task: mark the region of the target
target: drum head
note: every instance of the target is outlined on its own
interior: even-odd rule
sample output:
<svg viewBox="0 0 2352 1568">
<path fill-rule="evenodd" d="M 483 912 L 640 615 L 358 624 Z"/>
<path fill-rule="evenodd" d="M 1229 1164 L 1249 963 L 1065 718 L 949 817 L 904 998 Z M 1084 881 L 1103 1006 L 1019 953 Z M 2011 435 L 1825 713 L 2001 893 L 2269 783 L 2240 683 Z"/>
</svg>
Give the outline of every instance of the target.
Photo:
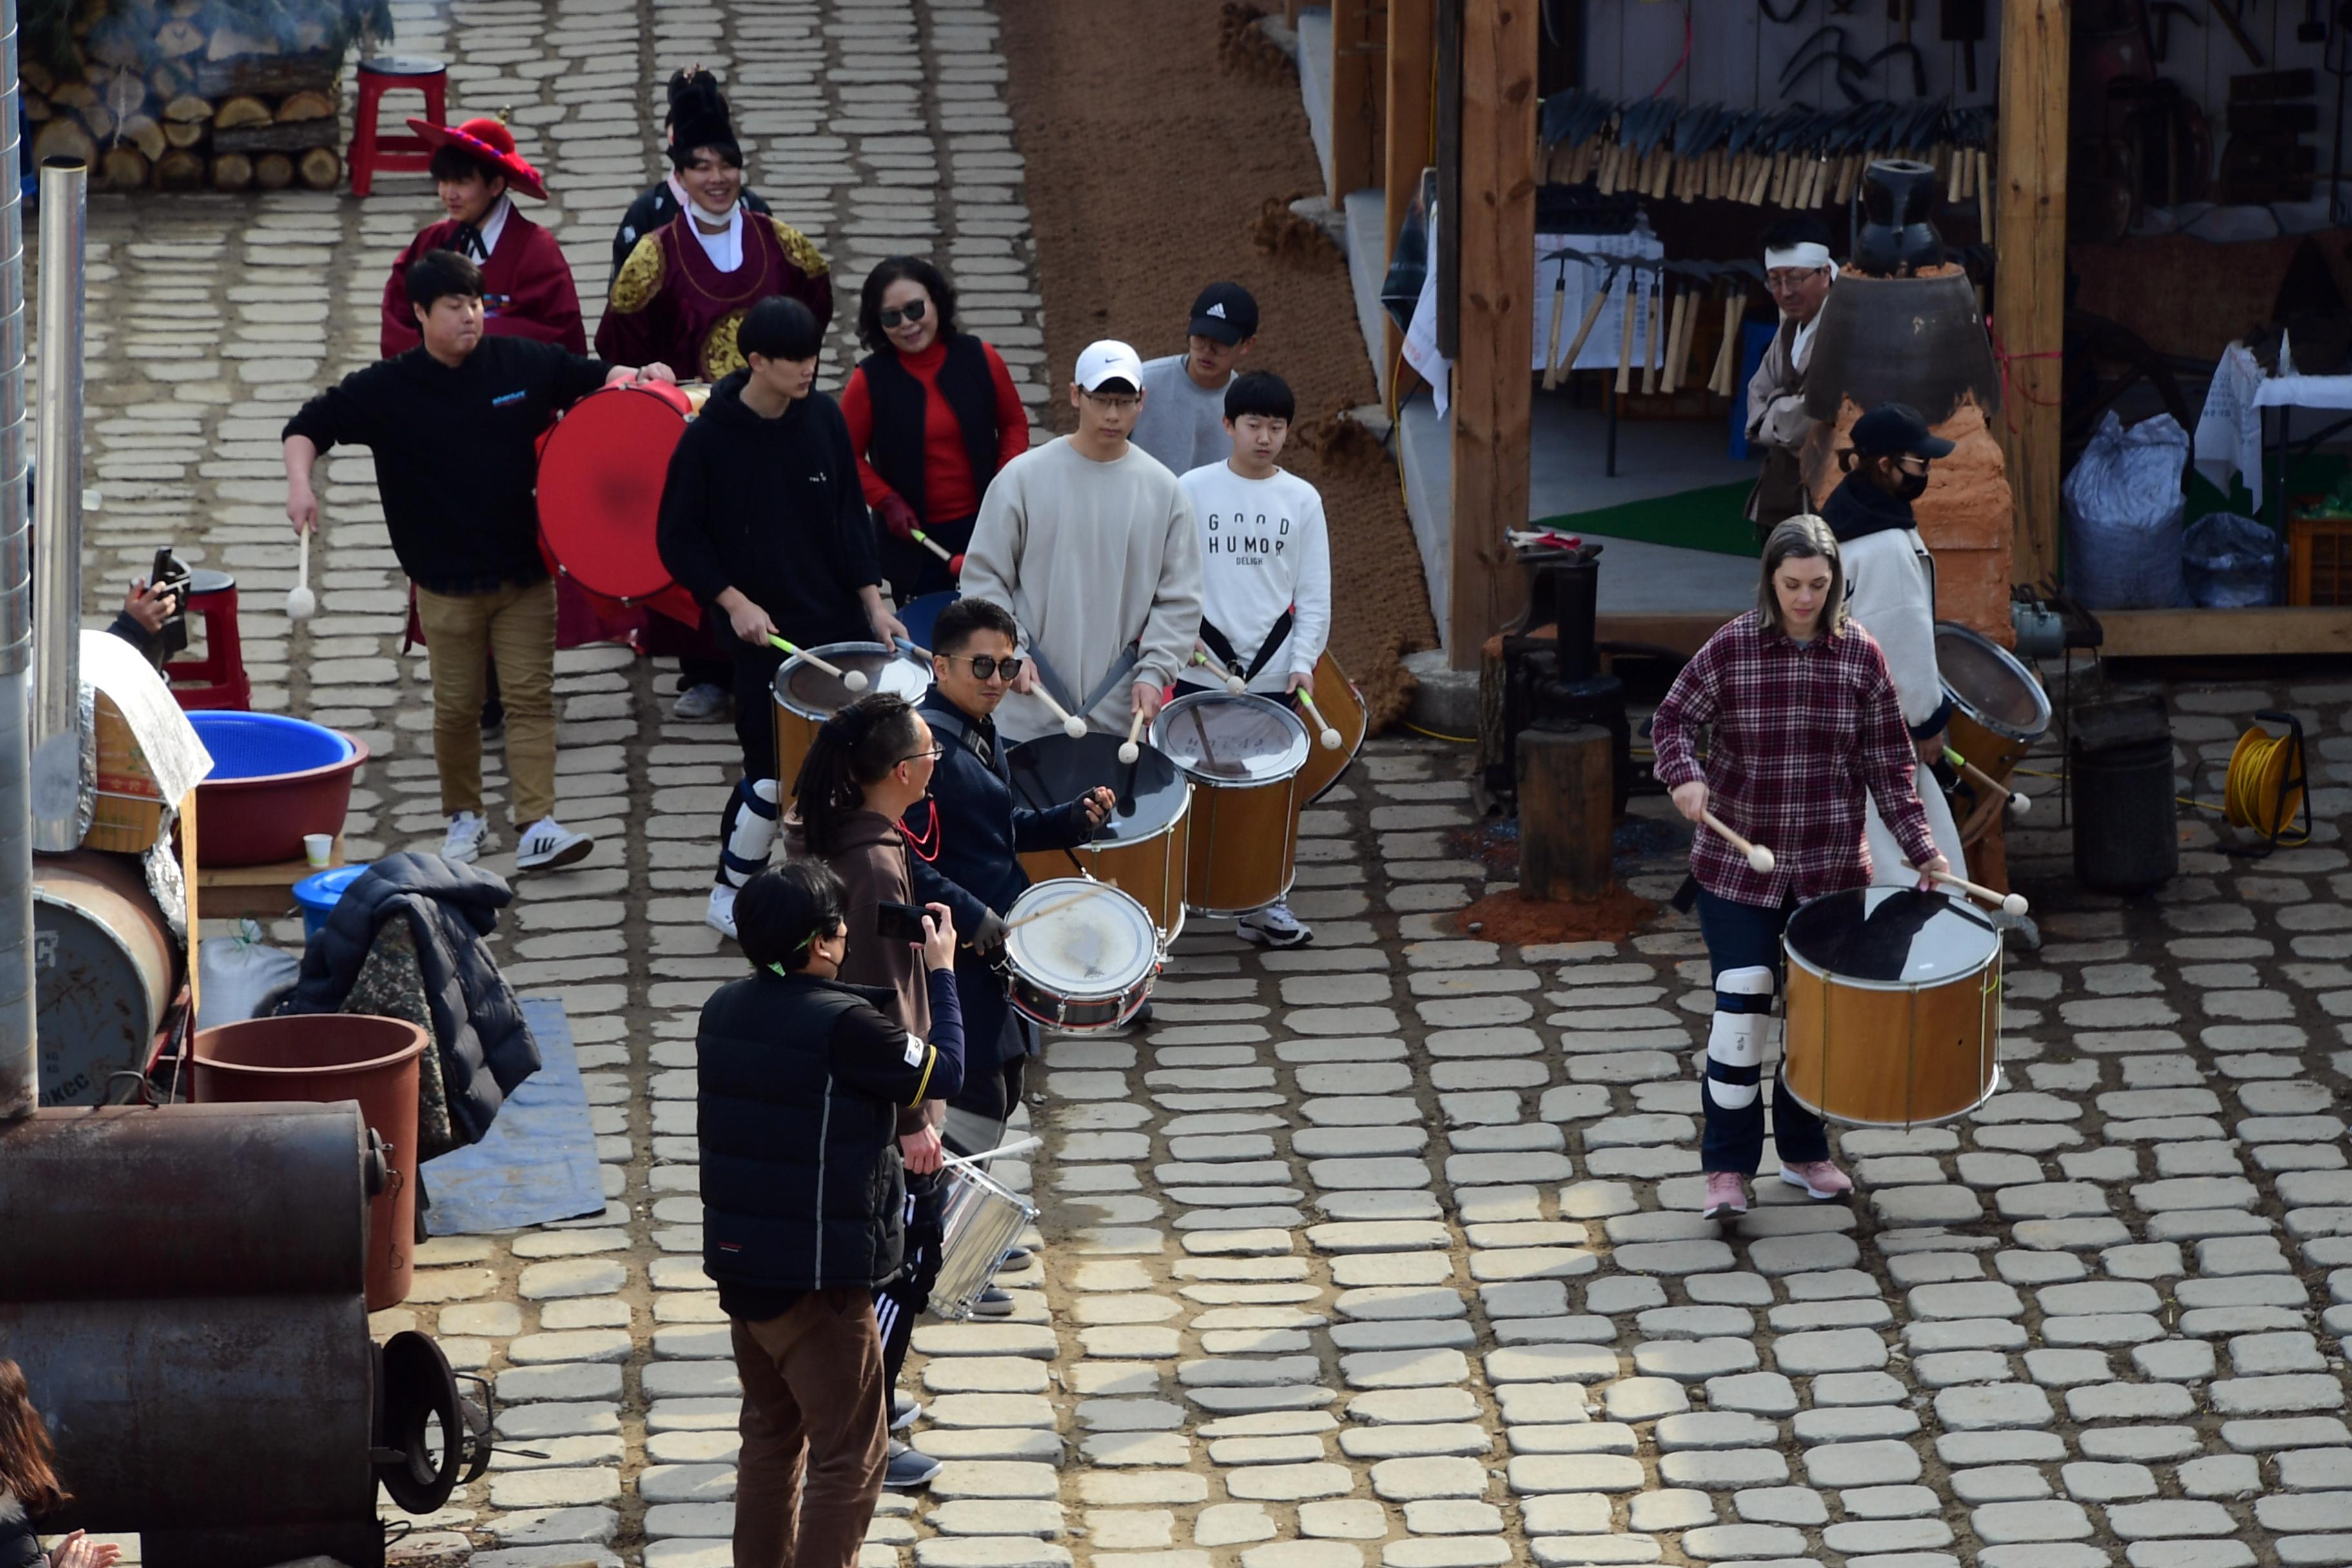
<svg viewBox="0 0 2352 1568">
<path fill-rule="evenodd" d="M 1830 894 L 1806 903 L 1791 915 L 1785 931 L 1790 955 L 1832 978 L 1889 985 L 1931 984 L 1970 973 L 1988 963 L 2000 948 L 2000 935 L 1990 921 L 1971 908 L 1941 895 L 1906 888 L 1874 887 Z"/>
<path fill-rule="evenodd" d="M 1282 705 L 1256 695 L 1202 692 L 1181 697 L 1167 705 L 1150 724 L 1150 741 L 1192 778 L 1212 784 L 1253 784 L 1279 781 L 1297 773 L 1307 761 L 1310 742 L 1304 723 Z"/>
<path fill-rule="evenodd" d="M 1940 679 L 1957 704 L 1984 727 L 2014 741 L 2032 742 L 2047 731 L 2052 714 L 2046 695 L 2027 668 L 2007 651 L 1969 628 L 1951 623 L 1937 622 L 1933 629 Z"/>
<path fill-rule="evenodd" d="M 670 457 L 686 431 L 683 398 L 625 385 L 603 389 L 580 401 L 550 432 L 541 455 L 537 483 L 541 531 L 550 552 L 572 578 L 590 593 L 618 600 L 647 600 L 673 583 L 656 543 L 657 514 Z"/>
<path fill-rule="evenodd" d="M 1013 967 L 1037 985 L 1065 998 L 1118 995 L 1148 975 L 1158 960 L 1158 932 L 1142 904 L 1108 884 L 1077 879 L 1059 879 L 1034 884 L 1007 910 L 1007 951 Z"/>
<path fill-rule="evenodd" d="M 1091 840 L 1097 845 L 1146 840 L 1166 831 L 1187 806 L 1190 784 L 1169 758 L 1150 746 L 1139 746 L 1136 763 L 1119 763 L 1117 754 L 1124 738 L 1091 732 L 1078 738 L 1053 733 L 1013 747 L 1007 757 L 1014 796 L 1026 808 L 1041 810 L 1066 805 L 1089 789 L 1107 785 L 1118 797 L 1111 815 L 1095 830 Z"/>
<path fill-rule="evenodd" d="M 806 651 L 845 672 L 854 668 L 866 675 L 869 684 L 864 692 L 851 692 L 839 680 L 808 662 L 805 654 L 793 656 L 777 671 L 772 689 L 779 703 L 802 717 L 822 721 L 861 697 L 878 692 L 899 696 L 911 703 L 919 703 L 932 683 L 929 666 L 877 643 L 847 642 L 822 646 Z"/>
</svg>

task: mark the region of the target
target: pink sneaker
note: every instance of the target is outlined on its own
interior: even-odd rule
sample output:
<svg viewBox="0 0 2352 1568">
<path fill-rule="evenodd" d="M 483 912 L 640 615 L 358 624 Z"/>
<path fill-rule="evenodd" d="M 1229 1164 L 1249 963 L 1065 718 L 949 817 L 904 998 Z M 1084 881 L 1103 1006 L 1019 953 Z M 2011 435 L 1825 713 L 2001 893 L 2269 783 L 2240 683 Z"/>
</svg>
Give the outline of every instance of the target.
<svg viewBox="0 0 2352 1568">
<path fill-rule="evenodd" d="M 1738 1173 L 1732 1172 L 1711 1172 L 1706 1174 L 1701 1217 L 1709 1219 L 1744 1215 L 1748 1211 L 1748 1199 L 1745 1181 Z"/>
<path fill-rule="evenodd" d="M 1794 1164 L 1783 1163 L 1780 1178 L 1785 1184 L 1801 1188 L 1813 1199 L 1825 1200 L 1842 1196 L 1853 1191 L 1853 1182 L 1833 1161 L 1821 1160 Z"/>
</svg>

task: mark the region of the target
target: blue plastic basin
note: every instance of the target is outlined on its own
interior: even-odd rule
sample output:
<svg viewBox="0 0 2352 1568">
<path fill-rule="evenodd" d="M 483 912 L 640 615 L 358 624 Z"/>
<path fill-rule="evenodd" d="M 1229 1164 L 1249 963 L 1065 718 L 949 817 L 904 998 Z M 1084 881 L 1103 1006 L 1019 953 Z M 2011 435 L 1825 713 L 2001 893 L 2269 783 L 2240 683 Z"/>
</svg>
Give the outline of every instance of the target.
<svg viewBox="0 0 2352 1568">
<path fill-rule="evenodd" d="M 336 731 L 286 716 L 230 710 L 194 710 L 187 715 L 215 763 L 197 790 L 200 863 L 214 867 L 274 865 L 301 859 L 305 835 L 341 833 L 356 768 L 368 758 L 364 743 Z"/>
<path fill-rule="evenodd" d="M 368 869 L 368 864 L 362 863 L 337 868 L 303 879 L 293 885 L 292 893 L 301 911 L 306 942 L 318 933 L 342 896 L 349 884 Z"/>
<path fill-rule="evenodd" d="M 286 716 L 230 710 L 194 710 L 186 714 L 215 763 L 207 779 L 214 782 L 262 778 L 305 773 L 345 762 L 354 755 L 355 742 L 336 731 Z"/>
</svg>

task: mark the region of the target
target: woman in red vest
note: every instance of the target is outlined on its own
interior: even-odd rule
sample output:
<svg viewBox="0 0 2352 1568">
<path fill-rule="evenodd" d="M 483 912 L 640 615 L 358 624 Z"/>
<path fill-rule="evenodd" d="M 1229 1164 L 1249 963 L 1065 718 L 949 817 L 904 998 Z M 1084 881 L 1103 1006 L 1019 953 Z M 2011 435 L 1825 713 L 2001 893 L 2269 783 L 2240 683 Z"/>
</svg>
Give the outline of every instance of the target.
<svg viewBox="0 0 2352 1568">
<path fill-rule="evenodd" d="M 856 452 L 864 496 L 879 521 L 881 563 L 898 602 L 955 585 L 947 563 L 912 536 L 918 527 L 951 553 L 961 553 L 969 542 L 981 499 L 997 471 L 1029 447 L 1029 419 L 1003 361 L 991 345 L 956 329 L 954 287 L 929 260 L 899 255 L 879 263 L 864 281 L 856 333 L 869 353 L 851 374 L 839 402 Z"/>
</svg>

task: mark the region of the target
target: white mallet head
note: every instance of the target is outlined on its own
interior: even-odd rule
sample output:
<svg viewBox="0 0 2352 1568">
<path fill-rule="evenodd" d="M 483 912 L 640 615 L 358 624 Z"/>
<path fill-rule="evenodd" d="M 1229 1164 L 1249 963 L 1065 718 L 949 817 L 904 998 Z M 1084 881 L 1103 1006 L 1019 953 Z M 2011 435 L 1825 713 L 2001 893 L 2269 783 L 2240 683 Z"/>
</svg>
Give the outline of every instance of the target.
<svg viewBox="0 0 2352 1568">
<path fill-rule="evenodd" d="M 2021 917 L 2026 913 L 2029 907 L 2028 900 L 2021 895 L 2012 892 L 2004 897 L 2001 902 L 2001 909 L 2007 914 L 2013 917 Z"/>
<path fill-rule="evenodd" d="M 2022 818 L 2028 814 L 2031 805 L 2030 797 L 2021 792 L 2011 794 L 2008 805 L 2008 811 L 2013 818 Z"/>
<path fill-rule="evenodd" d="M 1123 764 L 1133 764 L 1139 759 L 1139 748 L 1137 742 L 1131 740 L 1122 742 L 1118 751 L 1118 760 Z"/>
<path fill-rule="evenodd" d="M 1062 728 L 1065 734 L 1073 739 L 1082 738 L 1087 732 L 1087 725 L 1083 719 L 1076 715 L 1070 715 L 1064 720 Z"/>
<path fill-rule="evenodd" d="M 315 616 L 317 604 L 314 593 L 308 586 L 298 586 L 288 591 L 285 607 L 289 619 L 298 622 L 306 621 Z"/>
<path fill-rule="evenodd" d="M 1761 874 L 1769 874 L 1774 868 L 1776 863 L 1771 850 L 1760 845 L 1750 847 L 1747 859 L 1752 869 Z"/>
<path fill-rule="evenodd" d="M 1334 728 L 1327 727 L 1321 730 L 1319 739 L 1323 749 L 1335 750 L 1339 748 L 1341 743 L 1341 734 Z"/>
<path fill-rule="evenodd" d="M 1245 683 L 1242 677 L 1229 672 L 1226 677 L 1225 683 L 1227 692 L 1232 695 L 1242 695 L 1245 689 Z"/>
<path fill-rule="evenodd" d="M 843 683 L 845 689 L 853 692 L 866 691 L 870 684 L 869 679 L 863 671 L 852 668 L 845 670 L 843 675 Z"/>
</svg>

